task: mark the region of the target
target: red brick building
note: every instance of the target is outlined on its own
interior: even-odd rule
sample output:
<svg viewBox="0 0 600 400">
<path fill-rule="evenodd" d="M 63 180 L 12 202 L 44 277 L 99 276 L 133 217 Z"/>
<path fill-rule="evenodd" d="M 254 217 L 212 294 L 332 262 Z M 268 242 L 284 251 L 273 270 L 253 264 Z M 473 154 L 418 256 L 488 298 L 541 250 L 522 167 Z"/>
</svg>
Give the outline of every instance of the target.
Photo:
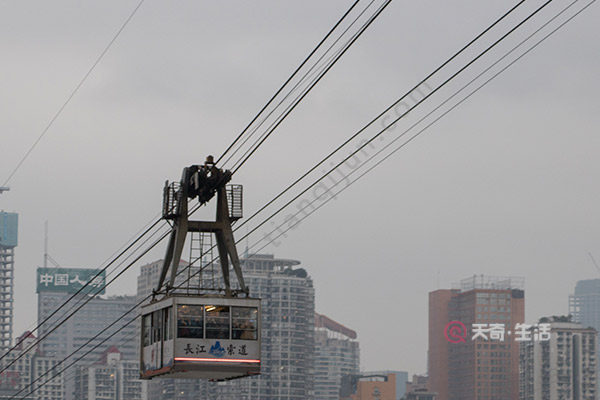
<svg viewBox="0 0 600 400">
<path fill-rule="evenodd" d="M 459 288 L 438 290 L 429 293 L 429 339 L 428 362 L 429 389 L 439 394 L 437 400 L 513 400 L 519 398 L 519 347 L 512 332 L 516 324 L 524 322 L 524 301 L 523 280 L 518 278 L 506 278 L 488 277 L 480 275 L 461 281 Z M 496 324 L 496 335 L 503 334 L 502 338 L 491 339 L 491 332 L 484 333 L 488 340 L 481 337 L 474 339 L 473 324 L 482 324 L 485 330 L 492 324 Z M 453 330 L 447 325 L 456 320 Z"/>
</svg>

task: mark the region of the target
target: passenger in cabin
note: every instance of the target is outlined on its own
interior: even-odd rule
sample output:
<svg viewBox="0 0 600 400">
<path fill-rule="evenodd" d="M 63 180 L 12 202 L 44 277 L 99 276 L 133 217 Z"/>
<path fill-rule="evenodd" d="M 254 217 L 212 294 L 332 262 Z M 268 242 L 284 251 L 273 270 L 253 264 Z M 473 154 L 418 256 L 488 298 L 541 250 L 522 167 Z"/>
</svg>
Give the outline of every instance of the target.
<svg viewBox="0 0 600 400">
<path fill-rule="evenodd" d="M 234 333 L 234 339 L 248 340 L 252 340 L 256 339 L 254 324 L 250 321 L 246 320 L 242 321 L 238 321 L 234 322 L 234 327 L 233 325 Z"/>
<path fill-rule="evenodd" d="M 191 324 L 189 319 L 187 318 L 179 318 L 178 323 L 178 337 L 182 337 L 186 338 L 191 336 L 191 333 L 189 327 Z"/>
<path fill-rule="evenodd" d="M 240 337 L 240 339 L 245 340 L 252 340 L 256 339 L 256 334 L 253 328 L 253 326 L 248 320 L 244 325 L 243 327 L 243 331 Z"/>
</svg>

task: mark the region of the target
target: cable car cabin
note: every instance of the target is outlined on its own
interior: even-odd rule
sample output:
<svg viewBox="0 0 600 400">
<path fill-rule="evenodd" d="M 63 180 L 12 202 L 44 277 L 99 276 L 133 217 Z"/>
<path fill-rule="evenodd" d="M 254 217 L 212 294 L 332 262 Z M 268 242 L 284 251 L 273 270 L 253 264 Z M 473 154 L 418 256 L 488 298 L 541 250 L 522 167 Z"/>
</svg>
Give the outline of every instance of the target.
<svg viewBox="0 0 600 400">
<path fill-rule="evenodd" d="M 260 347 L 261 317 L 260 300 L 252 298 L 229 298 L 213 296 L 200 297 L 173 295 L 142 307 L 141 370 L 141 379 L 151 379 L 155 377 L 224 380 L 260 374 Z"/>
</svg>

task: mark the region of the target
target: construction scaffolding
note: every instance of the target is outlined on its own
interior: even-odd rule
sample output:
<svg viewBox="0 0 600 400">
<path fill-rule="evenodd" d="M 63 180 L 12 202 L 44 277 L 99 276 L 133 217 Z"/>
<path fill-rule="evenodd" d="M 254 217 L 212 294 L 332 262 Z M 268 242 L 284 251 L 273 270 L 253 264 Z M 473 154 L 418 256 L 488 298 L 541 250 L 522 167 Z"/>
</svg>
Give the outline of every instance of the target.
<svg viewBox="0 0 600 400">
<path fill-rule="evenodd" d="M 524 277 L 510 277 L 490 276 L 480 274 L 482 275 L 473 275 L 472 277 L 461 280 L 459 283 L 454 283 L 452 286 L 453 289 L 462 291 L 463 292 L 479 289 L 485 289 L 502 290 L 515 289 L 524 290 L 525 282 Z"/>
</svg>

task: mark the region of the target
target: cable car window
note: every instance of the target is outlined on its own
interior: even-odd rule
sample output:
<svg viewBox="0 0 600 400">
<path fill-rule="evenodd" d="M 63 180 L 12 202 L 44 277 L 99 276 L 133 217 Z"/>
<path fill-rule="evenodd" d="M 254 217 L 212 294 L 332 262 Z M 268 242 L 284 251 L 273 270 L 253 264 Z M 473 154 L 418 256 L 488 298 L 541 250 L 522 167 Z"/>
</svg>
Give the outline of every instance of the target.
<svg viewBox="0 0 600 400">
<path fill-rule="evenodd" d="M 206 315 L 206 338 L 215 339 L 230 339 L 230 311 L 228 306 L 218 306 L 208 305 L 205 307 Z"/>
<path fill-rule="evenodd" d="M 173 313 L 173 309 L 172 307 L 168 307 L 163 310 L 164 318 L 164 327 L 163 329 L 165 337 L 165 340 L 172 340 L 173 338 L 173 330 L 172 325 Z"/>
<path fill-rule="evenodd" d="M 251 307 L 232 307 L 231 311 L 232 313 L 232 339 L 249 340 L 257 340 L 257 321 L 258 309 Z"/>
<path fill-rule="evenodd" d="M 203 325 L 203 305 L 178 305 L 177 314 L 178 314 L 177 327 L 177 337 L 182 338 L 204 338 Z"/>
<path fill-rule="evenodd" d="M 152 314 L 148 314 L 143 316 L 143 346 L 149 346 L 151 343 L 151 328 L 152 330 L 151 321 Z"/>
<path fill-rule="evenodd" d="M 158 310 L 153 312 L 152 317 L 152 343 L 156 343 L 161 341 L 162 339 L 162 327 L 163 323 L 162 318 L 162 310 Z"/>
</svg>

